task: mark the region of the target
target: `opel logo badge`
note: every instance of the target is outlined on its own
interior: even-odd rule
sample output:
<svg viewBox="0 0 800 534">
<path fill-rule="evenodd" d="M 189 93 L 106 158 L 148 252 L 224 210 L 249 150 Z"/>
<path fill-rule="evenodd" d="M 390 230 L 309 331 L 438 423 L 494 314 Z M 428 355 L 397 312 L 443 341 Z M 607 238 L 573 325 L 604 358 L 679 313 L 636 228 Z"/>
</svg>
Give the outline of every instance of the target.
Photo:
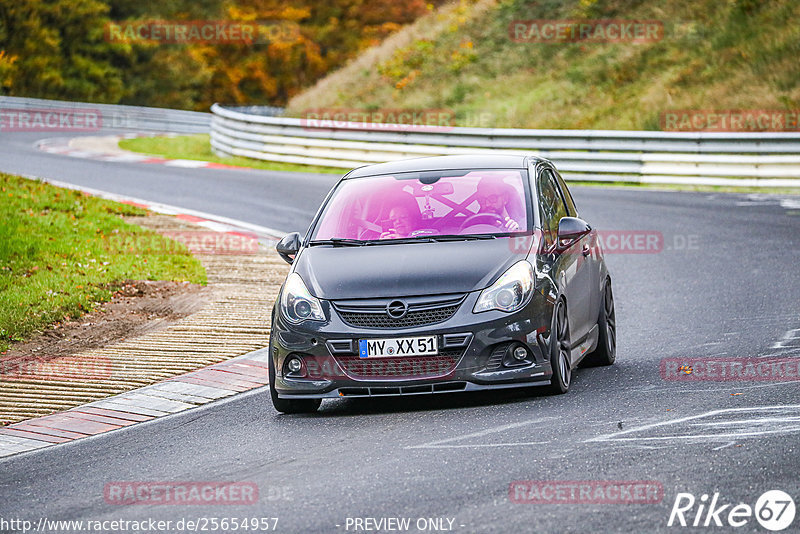
<svg viewBox="0 0 800 534">
<path fill-rule="evenodd" d="M 404 302 L 399 300 L 395 300 L 390 302 L 387 306 L 386 311 L 388 316 L 394 319 L 399 319 L 403 318 L 406 314 L 408 310 L 408 305 Z"/>
</svg>

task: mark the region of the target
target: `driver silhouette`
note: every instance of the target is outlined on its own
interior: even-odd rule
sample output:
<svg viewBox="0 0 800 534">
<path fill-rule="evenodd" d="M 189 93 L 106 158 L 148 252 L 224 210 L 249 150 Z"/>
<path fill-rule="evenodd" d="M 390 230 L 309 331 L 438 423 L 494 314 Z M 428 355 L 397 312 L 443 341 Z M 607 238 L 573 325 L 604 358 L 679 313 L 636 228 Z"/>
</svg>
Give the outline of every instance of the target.
<svg viewBox="0 0 800 534">
<path fill-rule="evenodd" d="M 517 231 L 521 228 L 519 221 L 524 220 L 523 205 L 515 188 L 493 177 L 486 177 L 481 180 L 477 187 L 477 199 L 479 206 L 478 214 L 494 214 L 498 216 L 505 229 L 511 232 Z"/>
</svg>

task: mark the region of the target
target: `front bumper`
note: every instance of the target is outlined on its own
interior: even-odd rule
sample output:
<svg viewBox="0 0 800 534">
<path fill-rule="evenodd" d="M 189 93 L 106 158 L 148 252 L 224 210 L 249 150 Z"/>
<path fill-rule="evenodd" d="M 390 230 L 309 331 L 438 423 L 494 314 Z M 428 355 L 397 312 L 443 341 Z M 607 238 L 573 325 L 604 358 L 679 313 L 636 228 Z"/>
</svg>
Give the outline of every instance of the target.
<svg viewBox="0 0 800 534">
<path fill-rule="evenodd" d="M 548 354 L 552 302 L 538 291 L 522 310 L 511 314 L 498 311 L 471 313 L 480 292 L 468 293 L 456 313 L 446 321 L 431 325 L 397 329 L 356 327 L 346 324 L 329 303 L 323 301 L 327 322 L 305 322 L 298 325 L 289 324 L 277 310 L 274 315 L 270 345 L 272 364 L 275 370 L 274 387 L 279 397 L 290 399 L 314 398 L 366 397 L 428 394 L 543 385 L 548 384 L 552 375 Z M 440 354 L 434 357 L 358 358 L 358 339 L 365 339 L 427 336 L 436 334 Z M 299 357 L 303 363 L 301 372 L 291 373 L 285 366 L 288 357 Z M 527 349 L 528 357 L 522 362 L 510 358 L 510 350 L 521 345 Z"/>
</svg>

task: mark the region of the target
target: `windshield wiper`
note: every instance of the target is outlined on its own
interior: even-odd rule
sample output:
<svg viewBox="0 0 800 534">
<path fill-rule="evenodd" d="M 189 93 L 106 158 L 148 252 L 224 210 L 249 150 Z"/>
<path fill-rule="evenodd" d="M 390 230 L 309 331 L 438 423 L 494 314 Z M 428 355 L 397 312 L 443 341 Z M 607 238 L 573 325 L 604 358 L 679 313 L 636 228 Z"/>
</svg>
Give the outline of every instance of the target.
<svg viewBox="0 0 800 534">
<path fill-rule="evenodd" d="M 398 244 L 421 243 L 443 242 L 450 241 L 483 240 L 488 239 L 495 239 L 497 236 L 490 234 L 473 234 L 451 235 L 440 235 L 424 234 L 413 237 L 389 239 L 374 241 L 370 244 Z"/>
<path fill-rule="evenodd" d="M 382 245 L 387 244 L 404 244 L 413 243 L 428 242 L 432 242 L 432 236 L 427 235 L 423 236 L 402 238 L 394 238 L 384 239 L 373 242 L 373 244 L 378 244 Z"/>
<path fill-rule="evenodd" d="M 437 241 L 451 241 L 474 240 L 480 240 L 495 239 L 498 237 L 493 234 L 456 234 L 454 235 L 438 235 L 430 236 L 431 239 Z"/>
<path fill-rule="evenodd" d="M 323 240 L 314 240 L 309 242 L 309 246 L 321 245 L 344 246 L 386 245 L 394 244 L 425 243 L 453 241 L 479 240 L 496 239 L 497 236 L 490 234 L 433 235 L 429 234 L 424 234 L 413 237 L 388 239 L 374 240 L 365 240 L 346 238 L 340 238 L 336 237 Z"/>
<path fill-rule="evenodd" d="M 368 245 L 372 243 L 371 241 L 357 239 L 343 238 L 334 237 L 329 239 L 321 240 L 314 240 L 309 242 L 309 246 L 320 245 L 347 246 L 361 246 Z"/>
</svg>

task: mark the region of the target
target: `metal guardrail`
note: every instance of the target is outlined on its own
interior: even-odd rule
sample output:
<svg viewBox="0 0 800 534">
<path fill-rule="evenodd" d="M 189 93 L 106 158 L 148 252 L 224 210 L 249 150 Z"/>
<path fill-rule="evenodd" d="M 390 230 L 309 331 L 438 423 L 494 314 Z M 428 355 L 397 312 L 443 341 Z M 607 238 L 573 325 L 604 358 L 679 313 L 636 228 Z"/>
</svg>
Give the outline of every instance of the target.
<svg viewBox="0 0 800 534">
<path fill-rule="evenodd" d="M 262 116 L 279 116 L 283 114 L 284 108 L 280 107 L 252 105 L 250 106 L 224 106 L 224 108 L 228 110 L 246 114 Z"/>
<path fill-rule="evenodd" d="M 477 153 L 496 153 L 533 154 L 552 160 L 567 179 L 578 180 L 673 184 L 800 187 L 800 135 L 793 133 L 701 133 L 630 131 L 497 129 L 452 127 L 431 131 L 415 131 L 406 125 L 373 125 L 269 116 L 215 105 L 211 109 L 211 146 L 216 153 L 272 161 L 350 168 L 372 163 L 423 156 Z"/>
<path fill-rule="evenodd" d="M 101 120 L 99 126 L 106 129 L 128 130 L 140 132 L 197 133 L 208 133 L 210 128 L 211 114 L 207 113 L 159 108 L 74 102 L 5 96 L 0 96 L 0 113 L 4 110 L 53 111 L 65 111 L 72 110 L 82 112 L 95 111 Z"/>
</svg>

